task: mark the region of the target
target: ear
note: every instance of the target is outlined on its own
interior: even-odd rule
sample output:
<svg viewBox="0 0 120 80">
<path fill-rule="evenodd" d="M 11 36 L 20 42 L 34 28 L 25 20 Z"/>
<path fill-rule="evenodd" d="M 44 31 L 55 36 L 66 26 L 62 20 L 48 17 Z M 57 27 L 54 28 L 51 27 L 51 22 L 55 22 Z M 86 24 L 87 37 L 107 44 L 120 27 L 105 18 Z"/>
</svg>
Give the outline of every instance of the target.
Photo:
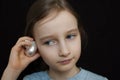
<svg viewBox="0 0 120 80">
<path fill-rule="evenodd" d="M 35 54 L 39 54 L 40 56 L 40 53 L 38 49 L 37 49 Z"/>
</svg>

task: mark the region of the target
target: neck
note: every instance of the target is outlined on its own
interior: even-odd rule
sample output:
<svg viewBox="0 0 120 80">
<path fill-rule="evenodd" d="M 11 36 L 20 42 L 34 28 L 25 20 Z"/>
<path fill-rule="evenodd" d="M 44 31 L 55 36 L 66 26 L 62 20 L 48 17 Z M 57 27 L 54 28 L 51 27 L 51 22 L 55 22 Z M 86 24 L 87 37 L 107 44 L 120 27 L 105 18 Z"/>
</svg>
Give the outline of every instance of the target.
<svg viewBox="0 0 120 80">
<path fill-rule="evenodd" d="M 71 69 L 66 71 L 58 71 L 51 69 L 50 69 L 48 73 L 50 77 L 54 80 L 59 80 L 57 79 L 64 80 L 65 80 L 74 76 L 78 73 L 79 73 L 80 70 L 79 69 L 77 66 L 75 66 Z"/>
</svg>

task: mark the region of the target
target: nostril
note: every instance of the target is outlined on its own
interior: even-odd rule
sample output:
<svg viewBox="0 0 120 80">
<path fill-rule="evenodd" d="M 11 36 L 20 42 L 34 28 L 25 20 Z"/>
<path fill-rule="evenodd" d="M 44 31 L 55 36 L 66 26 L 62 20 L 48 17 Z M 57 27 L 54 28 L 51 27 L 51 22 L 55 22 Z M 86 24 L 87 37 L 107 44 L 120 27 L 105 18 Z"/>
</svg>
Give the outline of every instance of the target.
<svg viewBox="0 0 120 80">
<path fill-rule="evenodd" d="M 61 50 L 60 51 L 59 55 L 62 56 L 68 56 L 70 53 L 69 49 L 65 49 L 65 48 Z"/>
<path fill-rule="evenodd" d="M 62 56 L 68 56 L 70 53 L 69 47 L 65 41 L 66 40 L 61 40 L 60 44 L 59 45 L 59 51 L 60 49 L 59 55 Z"/>
</svg>

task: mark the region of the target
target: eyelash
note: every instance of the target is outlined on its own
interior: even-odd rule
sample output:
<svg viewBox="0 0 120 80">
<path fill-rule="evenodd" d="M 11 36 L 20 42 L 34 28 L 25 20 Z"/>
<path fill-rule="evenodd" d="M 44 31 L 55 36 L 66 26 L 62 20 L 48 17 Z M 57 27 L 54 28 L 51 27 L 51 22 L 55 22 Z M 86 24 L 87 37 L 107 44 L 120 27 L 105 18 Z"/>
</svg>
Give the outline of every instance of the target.
<svg viewBox="0 0 120 80">
<path fill-rule="evenodd" d="M 53 45 L 57 43 L 53 40 L 49 40 L 47 41 L 43 44 L 48 45 Z M 50 42 L 54 42 L 52 43 L 50 44 Z"/>
<path fill-rule="evenodd" d="M 74 39 L 76 36 L 76 34 L 70 34 L 65 37 L 68 39 Z"/>
<path fill-rule="evenodd" d="M 49 40 L 43 43 L 46 45 L 52 45 L 53 45 L 57 43 L 55 40 Z M 66 36 L 66 38 L 71 40 L 75 38 L 77 35 L 75 34 L 70 34 Z M 51 41 L 51 44 L 50 43 Z"/>
</svg>

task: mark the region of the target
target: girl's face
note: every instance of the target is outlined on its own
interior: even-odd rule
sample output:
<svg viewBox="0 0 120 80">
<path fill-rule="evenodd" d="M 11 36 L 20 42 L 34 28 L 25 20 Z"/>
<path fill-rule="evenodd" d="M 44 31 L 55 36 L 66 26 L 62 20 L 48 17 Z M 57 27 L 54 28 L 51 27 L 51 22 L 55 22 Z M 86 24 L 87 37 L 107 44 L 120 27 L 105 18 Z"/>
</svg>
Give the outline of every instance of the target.
<svg viewBox="0 0 120 80">
<path fill-rule="evenodd" d="M 41 23 L 40 21 L 37 22 L 34 27 L 34 35 L 38 48 L 38 50 L 41 56 L 46 63 L 49 67 L 51 70 L 58 71 L 65 71 L 74 69 L 76 67 L 76 63 L 78 60 L 80 56 L 81 50 L 81 42 L 80 35 L 76 18 L 71 14 L 67 11 L 61 11 L 57 16 L 50 20 L 42 24 Z M 49 20 L 51 16 L 50 16 L 46 18 L 48 19 L 49 17 Z M 53 16 L 56 13 L 52 13 Z M 45 21 L 44 19 L 43 23 Z"/>
</svg>

